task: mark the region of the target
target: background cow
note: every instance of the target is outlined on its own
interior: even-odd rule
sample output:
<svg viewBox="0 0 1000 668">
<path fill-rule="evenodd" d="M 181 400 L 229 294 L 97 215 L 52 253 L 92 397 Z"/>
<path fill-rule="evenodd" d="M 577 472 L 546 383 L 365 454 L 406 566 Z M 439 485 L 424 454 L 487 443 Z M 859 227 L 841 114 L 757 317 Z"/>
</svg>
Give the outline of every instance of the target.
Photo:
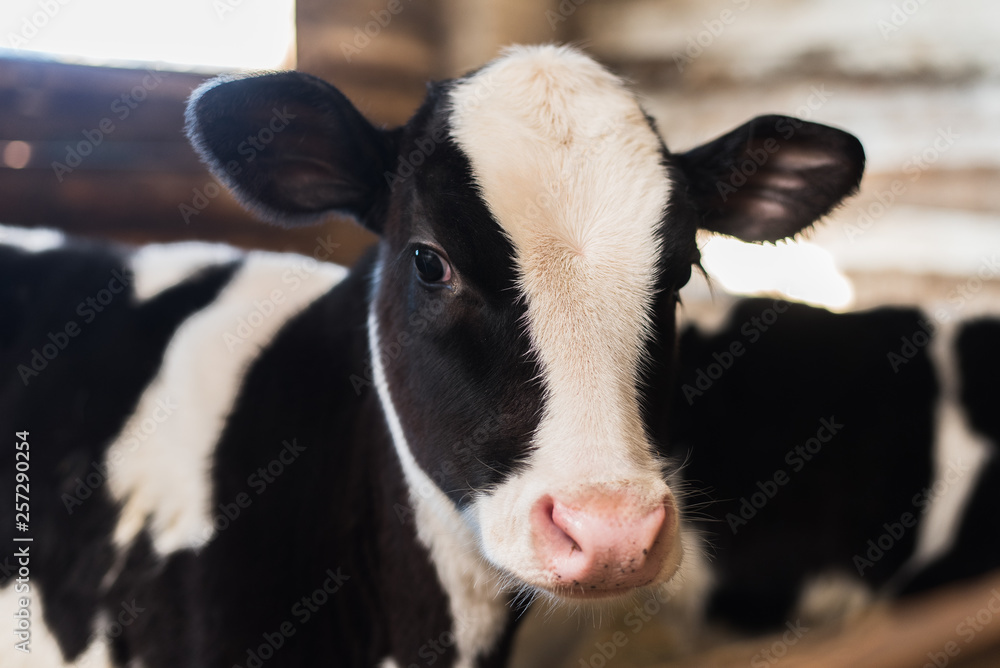
<svg viewBox="0 0 1000 668">
<path fill-rule="evenodd" d="M 707 611 L 744 629 L 774 628 L 803 613 L 821 590 L 840 590 L 839 605 L 861 602 L 875 593 L 901 595 L 922 592 L 956 579 L 982 575 L 1000 565 L 1000 545 L 993 516 L 999 470 L 995 450 L 1000 440 L 996 411 L 998 393 L 990 378 L 1000 369 L 1000 322 L 995 309 L 980 308 L 952 314 L 948 309 L 886 308 L 839 314 L 799 304 L 760 299 L 733 303 L 722 324 L 688 326 L 681 335 L 671 437 L 672 455 L 685 458 L 684 477 L 697 489 L 704 489 L 701 526 L 715 548 L 716 583 Z"/>
</svg>

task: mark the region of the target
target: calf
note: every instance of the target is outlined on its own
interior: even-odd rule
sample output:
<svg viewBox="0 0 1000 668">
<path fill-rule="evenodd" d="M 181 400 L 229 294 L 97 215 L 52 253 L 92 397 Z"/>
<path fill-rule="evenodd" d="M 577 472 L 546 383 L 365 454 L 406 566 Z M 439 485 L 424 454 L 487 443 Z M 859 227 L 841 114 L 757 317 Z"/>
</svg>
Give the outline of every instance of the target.
<svg viewBox="0 0 1000 668">
<path fill-rule="evenodd" d="M 351 272 L 299 258 L 187 245 L 129 250 L 34 238 L 2 250 L 0 354 L 9 373 L 0 394 L 0 430 L 30 450 L 31 522 L 23 520 L 30 553 L 30 593 L 20 593 L 16 559 L 5 562 L 4 617 L 28 606 L 32 649 L 56 666 L 92 655 L 105 664 L 156 666 L 503 666 L 518 610 L 538 596 L 564 601 L 596 601 L 683 579 L 699 551 L 674 482 L 665 415 L 674 363 L 676 295 L 698 261 L 698 227 L 754 241 L 776 241 L 806 228 L 857 188 L 865 160 L 858 140 L 838 130 L 781 116 L 760 117 L 688 153 L 672 154 L 623 82 L 574 49 L 517 47 L 467 77 L 435 84 L 410 123 L 394 130 L 376 129 L 332 86 L 302 73 L 220 78 L 195 91 L 187 112 L 190 138 L 215 175 L 260 217 L 289 225 L 313 221 L 332 211 L 347 213 L 382 239 Z M 4 532 L 16 522 L 10 504 L 2 508 Z M 1 480 L 14 480 L 13 458 L 5 457 Z M 4 664 L 26 656 L 3 644 Z"/>
<path fill-rule="evenodd" d="M 871 598 L 872 594 L 908 595 L 1000 568 L 1000 541 L 995 513 L 1000 472 L 996 451 L 1000 438 L 996 376 L 1000 371 L 1000 309 L 985 298 L 969 304 L 944 303 L 929 309 L 895 307 L 840 314 L 799 304 L 763 299 L 737 301 L 721 324 L 694 324 L 681 330 L 669 453 L 686 461 L 684 477 L 704 490 L 688 500 L 702 509 L 692 522 L 714 548 L 713 582 L 706 599 L 708 615 L 750 632 L 777 627 L 798 620 L 823 618 Z"/>
</svg>

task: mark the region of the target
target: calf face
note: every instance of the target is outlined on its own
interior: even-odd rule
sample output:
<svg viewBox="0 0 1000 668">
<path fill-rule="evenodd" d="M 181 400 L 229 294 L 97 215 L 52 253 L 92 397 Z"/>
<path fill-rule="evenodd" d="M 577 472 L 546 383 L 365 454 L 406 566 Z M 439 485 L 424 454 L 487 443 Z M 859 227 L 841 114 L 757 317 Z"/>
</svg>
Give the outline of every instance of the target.
<svg viewBox="0 0 1000 668">
<path fill-rule="evenodd" d="M 212 81 L 195 93 L 188 111 L 190 137 L 211 168 L 247 206 L 265 218 L 297 224 L 333 211 L 347 213 L 381 236 L 369 318 L 372 376 L 416 505 L 474 534 L 482 555 L 515 585 L 568 598 L 603 597 L 668 580 L 679 566 L 684 542 L 679 500 L 669 485 L 671 466 L 657 454 L 660 437 L 646 424 L 643 397 L 655 369 L 669 370 L 673 339 L 675 295 L 699 258 L 695 238 L 698 226 L 758 242 L 796 234 L 857 188 L 865 160 L 859 142 L 842 131 L 785 117 L 762 117 L 686 154 L 671 154 L 623 82 L 578 51 L 557 47 L 517 48 L 471 75 L 431 86 L 427 100 L 405 127 L 377 130 L 333 87 L 306 74 L 288 73 Z M 427 544 L 437 540 L 432 529 L 420 534 Z"/>
</svg>

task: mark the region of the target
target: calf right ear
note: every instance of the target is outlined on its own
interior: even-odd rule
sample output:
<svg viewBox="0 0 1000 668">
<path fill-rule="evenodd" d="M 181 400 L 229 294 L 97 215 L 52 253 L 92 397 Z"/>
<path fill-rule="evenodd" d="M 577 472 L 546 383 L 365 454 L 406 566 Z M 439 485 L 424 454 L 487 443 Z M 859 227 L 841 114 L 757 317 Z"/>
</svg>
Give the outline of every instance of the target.
<svg viewBox="0 0 1000 668">
<path fill-rule="evenodd" d="M 828 213 L 846 197 L 857 191 L 864 168 L 865 156 L 860 142 L 849 133 L 827 126 L 784 116 L 771 115 L 759 117 L 702 146 L 676 156 L 677 163 L 686 175 L 689 197 L 699 211 L 701 227 L 748 241 L 774 241 L 794 235 Z"/>
<path fill-rule="evenodd" d="M 296 71 L 243 77 L 221 77 L 207 82 L 191 94 L 186 113 L 188 138 L 214 175 L 222 181 L 247 208 L 265 220 L 288 224 L 315 222 L 329 211 L 348 214 L 377 233 L 381 224 L 373 214 L 389 192 L 385 174 L 394 170 L 397 154 L 393 133 L 372 126 L 339 90 L 318 78 Z"/>
</svg>

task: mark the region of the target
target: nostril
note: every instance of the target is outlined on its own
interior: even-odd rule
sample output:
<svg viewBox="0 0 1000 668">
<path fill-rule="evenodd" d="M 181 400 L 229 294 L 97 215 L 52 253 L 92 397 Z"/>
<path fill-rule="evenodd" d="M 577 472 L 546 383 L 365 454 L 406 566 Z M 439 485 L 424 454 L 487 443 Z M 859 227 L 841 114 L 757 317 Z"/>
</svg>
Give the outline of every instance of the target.
<svg viewBox="0 0 1000 668">
<path fill-rule="evenodd" d="M 580 506 L 564 504 L 557 500 L 551 502 L 551 516 L 553 525 L 565 534 L 577 550 L 590 554 L 611 552 L 634 551 L 644 555 L 652 548 L 665 523 L 667 513 L 664 505 L 638 506 L 634 500 L 625 498 L 602 498 Z"/>
<path fill-rule="evenodd" d="M 556 501 L 550 496 L 545 496 L 537 503 L 533 512 L 532 522 L 536 535 L 546 547 L 556 553 L 561 553 L 577 551 L 581 551 L 580 546 L 564 525 L 557 520 Z"/>
<path fill-rule="evenodd" d="M 547 495 L 536 502 L 531 519 L 535 554 L 541 567 L 557 586 L 578 587 L 609 593 L 619 592 L 652 582 L 662 573 L 667 557 L 675 551 L 676 518 L 672 498 L 669 494 L 659 504 L 625 492 L 599 490 L 589 490 L 562 498 Z"/>
<path fill-rule="evenodd" d="M 553 523 L 567 538 L 572 543 L 571 549 L 581 552 L 590 547 L 586 527 L 582 526 L 584 522 L 579 513 L 558 502 L 553 502 L 551 514 Z"/>
</svg>

